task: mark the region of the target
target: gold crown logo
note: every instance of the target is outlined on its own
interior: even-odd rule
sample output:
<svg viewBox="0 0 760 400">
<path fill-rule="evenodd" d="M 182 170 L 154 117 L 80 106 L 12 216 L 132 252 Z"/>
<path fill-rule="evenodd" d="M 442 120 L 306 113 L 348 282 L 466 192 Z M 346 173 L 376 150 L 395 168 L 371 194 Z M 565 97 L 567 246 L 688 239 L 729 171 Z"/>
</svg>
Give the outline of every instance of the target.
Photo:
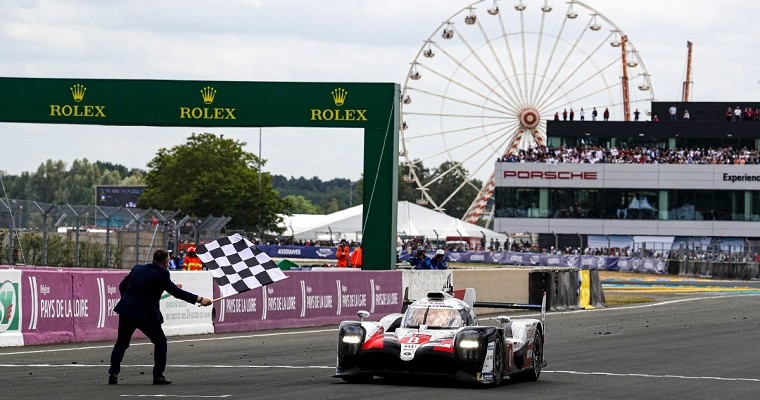
<svg viewBox="0 0 760 400">
<path fill-rule="evenodd" d="M 335 106 L 341 106 L 343 105 L 348 94 L 348 93 L 345 89 L 341 88 L 337 88 L 332 91 L 332 93 L 331 91 Z"/>
<path fill-rule="evenodd" d="M 74 101 L 78 103 L 82 101 L 84 97 L 86 90 L 87 90 L 85 86 L 81 84 L 75 84 L 70 88 Z"/>
<path fill-rule="evenodd" d="M 217 90 L 212 87 L 208 86 L 200 90 L 203 100 L 204 104 L 212 104 L 214 100 L 214 98 L 217 92 Z"/>
</svg>

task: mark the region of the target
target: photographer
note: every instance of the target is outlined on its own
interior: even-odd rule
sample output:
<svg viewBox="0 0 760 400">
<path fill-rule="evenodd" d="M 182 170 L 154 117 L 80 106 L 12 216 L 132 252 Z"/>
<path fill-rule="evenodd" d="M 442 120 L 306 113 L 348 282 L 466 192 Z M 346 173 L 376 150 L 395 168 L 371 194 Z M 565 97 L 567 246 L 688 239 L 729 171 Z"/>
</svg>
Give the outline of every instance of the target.
<svg viewBox="0 0 760 400">
<path fill-rule="evenodd" d="M 431 262 L 430 258 L 426 256 L 424 249 L 419 249 L 413 258 L 410 258 L 409 262 L 413 269 L 432 269 Z"/>
<path fill-rule="evenodd" d="M 445 257 L 445 251 L 442 249 L 438 249 L 435 254 L 435 255 L 430 261 L 431 269 L 447 269 L 447 260 Z"/>
</svg>

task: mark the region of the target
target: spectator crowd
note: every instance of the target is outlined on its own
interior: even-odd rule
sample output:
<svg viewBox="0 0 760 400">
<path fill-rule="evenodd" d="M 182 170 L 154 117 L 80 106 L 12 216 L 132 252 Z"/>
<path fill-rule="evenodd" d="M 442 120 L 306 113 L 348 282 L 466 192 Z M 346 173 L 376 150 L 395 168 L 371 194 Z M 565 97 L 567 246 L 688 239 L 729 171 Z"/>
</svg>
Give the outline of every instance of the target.
<svg viewBox="0 0 760 400">
<path fill-rule="evenodd" d="M 684 148 L 646 147 L 620 148 L 616 147 L 590 146 L 568 147 L 569 146 L 556 147 L 538 146 L 527 150 L 520 150 L 513 154 L 497 159 L 501 162 L 538 163 L 554 164 L 569 163 L 577 164 L 582 163 L 651 164 L 760 164 L 760 151 L 746 147 L 736 148 L 731 146 L 720 148 Z"/>
</svg>

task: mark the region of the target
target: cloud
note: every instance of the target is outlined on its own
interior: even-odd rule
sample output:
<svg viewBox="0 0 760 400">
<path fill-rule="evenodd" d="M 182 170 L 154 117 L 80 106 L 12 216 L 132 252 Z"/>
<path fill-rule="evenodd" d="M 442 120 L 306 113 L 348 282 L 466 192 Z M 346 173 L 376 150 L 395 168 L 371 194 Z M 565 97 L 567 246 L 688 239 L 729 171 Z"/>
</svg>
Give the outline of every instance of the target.
<svg viewBox="0 0 760 400">
<path fill-rule="evenodd" d="M 287 0 L 244 0 L 214 1 L 186 0 L 111 2 L 88 0 L 70 0 L 22 2 L 0 0 L 0 76 L 79 77 L 126 79 L 180 79 L 195 80 L 404 82 L 410 64 L 426 38 L 436 31 L 441 23 L 471 3 L 463 0 L 388 0 L 382 1 L 336 0 L 305 1 Z M 699 2 L 680 0 L 585 0 L 628 34 L 652 77 L 656 98 L 665 101 L 679 99 L 685 74 L 687 39 L 695 42 L 693 101 L 750 101 L 760 87 L 756 65 L 760 65 L 760 54 L 752 47 L 759 32 L 754 18 L 760 14 L 760 2 L 741 1 Z M 194 130 L 187 128 L 116 128 L 2 124 L 5 144 L 15 149 L 0 161 L 0 169 L 13 173 L 33 169 L 47 158 L 63 158 L 69 163 L 75 158 L 110 161 L 142 168 L 160 147 L 170 147 L 182 141 Z M 265 152 L 274 173 L 292 174 L 358 177 L 362 166 L 350 133 L 343 132 L 311 134 L 309 130 L 283 128 L 264 135 Z M 256 142 L 257 131 L 242 130 L 226 132 Z M 502 11 L 513 13 L 514 1 L 499 1 Z M 565 1 L 549 0 L 559 14 L 566 8 Z M 302 149 L 318 148 L 322 143 L 329 144 L 316 156 Z M 478 11 L 491 6 L 492 0 L 476 3 Z M 537 8 L 542 1 L 526 0 L 528 7 Z M 342 143 L 346 150 L 334 149 L 333 143 Z M 308 144 L 300 147 L 290 146 L 295 142 Z"/>
</svg>

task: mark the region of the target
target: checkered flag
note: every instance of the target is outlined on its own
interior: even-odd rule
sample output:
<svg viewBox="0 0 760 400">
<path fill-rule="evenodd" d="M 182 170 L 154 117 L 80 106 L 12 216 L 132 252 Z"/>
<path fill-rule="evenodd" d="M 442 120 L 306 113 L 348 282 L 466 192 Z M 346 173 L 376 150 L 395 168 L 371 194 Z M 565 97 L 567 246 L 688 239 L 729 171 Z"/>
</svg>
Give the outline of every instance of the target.
<svg viewBox="0 0 760 400">
<path fill-rule="evenodd" d="M 219 287 L 222 297 L 226 297 L 273 283 L 287 278 L 280 268 L 274 263 L 268 255 L 255 248 L 253 244 L 238 233 L 206 244 L 198 245 L 196 249 L 197 254 L 209 271 Z"/>
</svg>

